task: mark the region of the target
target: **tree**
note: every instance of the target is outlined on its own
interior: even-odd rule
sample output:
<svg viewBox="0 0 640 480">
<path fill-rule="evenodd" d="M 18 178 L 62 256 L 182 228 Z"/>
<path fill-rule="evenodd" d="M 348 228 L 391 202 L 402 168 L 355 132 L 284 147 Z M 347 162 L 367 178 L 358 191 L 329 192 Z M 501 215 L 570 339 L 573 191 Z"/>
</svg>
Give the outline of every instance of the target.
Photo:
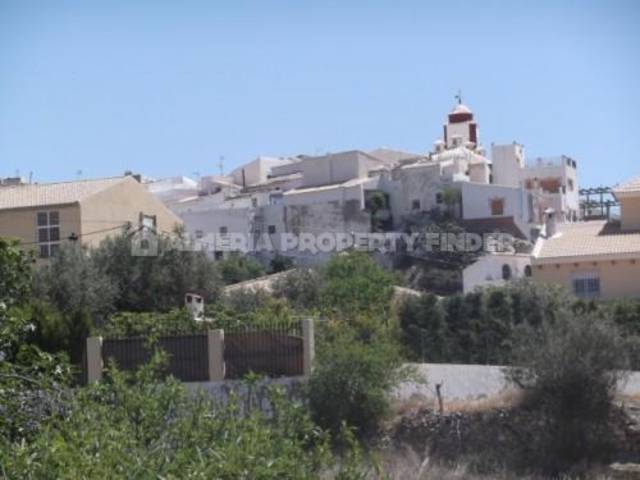
<svg viewBox="0 0 640 480">
<path fill-rule="evenodd" d="M 530 405 L 540 413 L 545 426 L 542 437 L 536 439 L 536 452 L 539 456 L 538 461 L 554 474 L 584 459 L 595 461 L 602 460 L 607 461 L 608 443 L 612 437 L 608 423 L 613 400 L 618 384 L 629 364 L 628 345 L 610 319 L 598 312 L 581 315 L 561 312 L 555 320 L 530 328 L 527 335 L 520 336 L 516 344 L 514 363 L 520 366 L 507 370 L 513 382 L 524 388 Z"/>
<path fill-rule="evenodd" d="M 228 285 L 256 278 L 265 275 L 265 270 L 260 263 L 244 255 L 237 253 L 232 253 L 230 256 L 217 262 L 217 268 L 220 273 L 223 282 Z"/>
<path fill-rule="evenodd" d="M 213 260 L 207 257 L 205 252 L 197 251 L 185 240 L 182 231 L 176 231 L 173 237 L 157 236 L 157 254 L 153 256 L 134 256 L 135 231 L 128 229 L 120 235 L 107 238 L 91 255 L 99 269 L 105 273 L 117 287 L 118 294 L 115 301 L 116 310 L 137 311 L 167 311 L 183 305 L 185 293 L 191 292 L 202 295 L 207 302 L 214 301 L 219 295 L 220 277 Z"/>
<path fill-rule="evenodd" d="M 419 297 L 407 298 L 401 308 L 399 313 L 400 325 L 403 332 L 404 343 L 409 347 L 415 358 L 423 362 L 439 362 L 448 360 L 447 354 L 449 347 L 446 335 L 446 320 L 445 311 L 439 298 L 432 294 L 426 294 Z"/>
<path fill-rule="evenodd" d="M 334 256 L 326 265 L 323 272 L 325 281 L 320 294 L 323 307 L 328 312 L 339 312 L 342 317 L 351 317 L 368 313 L 386 319 L 390 308 L 393 291 L 394 277 L 375 262 L 370 256 L 363 252 L 351 252 Z"/>
<path fill-rule="evenodd" d="M 67 242 L 61 246 L 57 254 L 51 258 L 48 265 L 43 266 L 37 272 L 35 280 L 36 297 L 48 299 L 60 312 L 66 315 L 72 315 L 83 310 L 94 318 L 102 318 L 113 311 L 116 298 L 118 292 L 115 284 L 102 268 L 97 265 L 87 248 L 74 242 Z"/>
<path fill-rule="evenodd" d="M 396 346 L 390 342 L 380 339 L 373 342 L 363 342 L 348 332 L 344 333 L 319 351 L 318 357 L 308 385 L 309 406 L 314 420 L 322 427 L 328 429 L 335 435 L 339 434 L 343 423 L 364 435 L 371 433 L 389 412 L 391 391 L 403 378 L 400 359 Z"/>
<path fill-rule="evenodd" d="M 17 307 L 27 300 L 31 289 L 31 265 L 33 260 L 19 248 L 18 243 L 0 238 L 0 361 L 10 360 L 16 353 L 19 346 L 32 327 L 27 321 L 21 310 Z"/>
</svg>

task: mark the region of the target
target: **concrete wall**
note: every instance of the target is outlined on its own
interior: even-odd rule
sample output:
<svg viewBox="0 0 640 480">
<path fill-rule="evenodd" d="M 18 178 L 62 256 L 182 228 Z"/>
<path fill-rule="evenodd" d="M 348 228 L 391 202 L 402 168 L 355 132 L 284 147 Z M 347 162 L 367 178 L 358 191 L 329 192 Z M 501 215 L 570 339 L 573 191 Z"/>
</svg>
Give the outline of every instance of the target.
<svg viewBox="0 0 640 480">
<path fill-rule="evenodd" d="M 488 254 L 479 258 L 478 261 L 463 270 L 463 291 L 466 293 L 471 291 L 478 287 L 483 287 L 501 285 L 505 283 L 503 279 L 503 266 L 507 265 L 511 268 L 512 280 L 520 279 L 525 277 L 525 268 L 531 264 L 530 256 L 526 255 L 520 255 L 514 254 L 510 255 L 492 254 Z"/>
<path fill-rule="evenodd" d="M 360 152 L 355 151 L 335 154 L 331 154 L 320 157 L 305 158 L 302 162 L 302 167 L 303 179 L 302 186 L 307 187 L 318 186 L 345 182 L 352 179 L 361 178 L 366 176 L 366 157 Z"/>
<path fill-rule="evenodd" d="M 600 278 L 601 294 L 601 299 L 630 298 L 640 298 L 640 262 L 640 256 L 635 262 L 631 260 L 605 261 L 594 262 L 572 263 L 565 263 L 538 265 L 533 267 L 533 278 L 538 281 L 563 285 L 572 291 L 573 287 L 572 283 L 573 275 L 577 273 L 597 272 Z"/>
<path fill-rule="evenodd" d="M 440 177 L 441 167 L 438 163 L 418 163 L 393 170 L 392 175 L 385 175 L 380 179 L 378 188 L 388 194 L 392 213 L 394 226 L 399 227 L 405 218 L 419 212 L 426 212 L 438 207 L 444 208 L 444 204 L 437 204 L 437 194 L 442 192 L 446 186 L 450 186 L 451 182 L 443 182 Z M 420 202 L 420 209 L 417 211 L 413 209 L 413 202 L 416 200 Z"/>
<path fill-rule="evenodd" d="M 640 230 L 640 197 L 620 197 L 621 209 L 622 230 Z"/>
<path fill-rule="evenodd" d="M 362 210 L 361 201 L 353 199 L 344 202 L 336 201 L 331 201 L 319 204 L 299 205 L 289 205 L 285 207 L 285 220 L 287 232 L 297 234 L 306 233 L 319 234 L 327 232 L 343 232 L 347 233 L 354 232 L 371 232 L 371 221 L 369 213 Z"/>
<path fill-rule="evenodd" d="M 84 200 L 81 204 L 81 227 L 83 238 L 83 243 L 96 247 L 102 240 L 111 235 L 118 234 L 119 230 L 109 231 L 87 235 L 88 233 L 115 227 L 130 222 L 134 227 L 139 225 L 141 212 L 147 215 L 155 215 L 157 219 L 157 228 L 159 232 L 171 233 L 176 225 L 182 225 L 182 220 L 172 212 L 158 199 L 147 191 L 145 187 L 131 177 L 127 177 L 123 181 Z"/>
<path fill-rule="evenodd" d="M 549 207 L 551 207 L 562 214 L 562 220 L 570 221 L 574 215 L 576 216 L 580 213 L 579 200 L 579 188 L 577 174 L 577 170 L 567 164 L 566 157 L 562 157 L 549 161 L 540 161 L 528 165 L 521 173 L 521 178 L 524 184 L 528 180 L 532 181 L 536 179 L 540 180 L 554 178 L 558 179 L 561 185 L 565 187 L 565 193 L 556 194 L 543 192 L 543 195 Z"/>
<path fill-rule="evenodd" d="M 518 144 L 515 143 L 506 145 L 491 145 L 491 155 L 493 167 L 493 184 L 517 187 L 521 181 L 521 171 L 524 167 L 524 148 Z"/>
</svg>

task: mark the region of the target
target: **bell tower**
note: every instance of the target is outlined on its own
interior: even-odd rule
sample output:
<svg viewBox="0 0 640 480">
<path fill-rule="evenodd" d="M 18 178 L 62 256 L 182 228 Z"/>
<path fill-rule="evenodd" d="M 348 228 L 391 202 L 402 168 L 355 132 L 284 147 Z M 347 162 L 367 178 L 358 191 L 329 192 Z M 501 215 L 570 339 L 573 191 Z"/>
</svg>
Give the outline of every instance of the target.
<svg viewBox="0 0 640 480">
<path fill-rule="evenodd" d="M 473 150 L 477 148 L 479 144 L 479 131 L 472 112 L 467 106 L 462 103 L 462 96 L 460 92 L 455 96 L 457 103 L 449 114 L 447 123 L 443 125 L 444 133 L 444 143 L 447 149 L 455 148 L 465 146 Z"/>
</svg>

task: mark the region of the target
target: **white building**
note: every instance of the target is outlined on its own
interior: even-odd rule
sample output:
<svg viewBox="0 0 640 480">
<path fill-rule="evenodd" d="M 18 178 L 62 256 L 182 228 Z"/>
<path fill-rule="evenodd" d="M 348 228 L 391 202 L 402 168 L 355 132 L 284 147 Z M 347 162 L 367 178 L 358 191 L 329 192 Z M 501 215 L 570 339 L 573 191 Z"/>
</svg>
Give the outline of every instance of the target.
<svg viewBox="0 0 640 480">
<path fill-rule="evenodd" d="M 436 141 L 432 152 L 418 153 L 382 148 L 369 151 L 354 150 L 317 156 L 277 157 L 261 156 L 223 176 L 203 177 L 194 194 L 172 201 L 171 208 L 183 218 L 188 233 L 202 240 L 210 234 L 239 233 L 255 238 L 266 235 L 277 249 L 281 234 L 358 233 L 381 229 L 406 232 L 408 224 L 420 224 L 416 220 L 428 220 L 430 211 L 439 210 L 457 217 L 472 231 L 502 231 L 530 241 L 536 237 L 543 216 L 541 212 L 551 206 L 568 219 L 574 219 L 578 208 L 576 164 L 566 156 L 552 166 L 542 162 L 527 164 L 523 147 L 518 144 L 492 145 L 490 160 L 480 143 L 478 125 L 471 110 L 459 101 L 448 115 L 443 131 L 443 138 Z M 370 199 L 376 197 L 385 204 L 376 210 L 374 219 Z M 158 184 L 157 195 L 166 195 Z"/>
</svg>

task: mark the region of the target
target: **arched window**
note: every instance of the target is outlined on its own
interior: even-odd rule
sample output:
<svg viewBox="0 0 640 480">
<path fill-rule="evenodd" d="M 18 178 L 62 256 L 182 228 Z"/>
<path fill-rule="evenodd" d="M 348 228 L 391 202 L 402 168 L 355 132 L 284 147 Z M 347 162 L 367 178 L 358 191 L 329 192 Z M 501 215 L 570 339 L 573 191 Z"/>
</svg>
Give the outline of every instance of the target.
<svg viewBox="0 0 640 480">
<path fill-rule="evenodd" d="M 502 268 L 502 276 L 503 280 L 507 281 L 511 279 L 512 275 L 511 267 L 507 264 L 504 264 Z"/>
<path fill-rule="evenodd" d="M 531 277 L 532 275 L 532 269 L 530 265 L 526 265 L 524 271 L 525 278 L 526 277 Z"/>
</svg>

